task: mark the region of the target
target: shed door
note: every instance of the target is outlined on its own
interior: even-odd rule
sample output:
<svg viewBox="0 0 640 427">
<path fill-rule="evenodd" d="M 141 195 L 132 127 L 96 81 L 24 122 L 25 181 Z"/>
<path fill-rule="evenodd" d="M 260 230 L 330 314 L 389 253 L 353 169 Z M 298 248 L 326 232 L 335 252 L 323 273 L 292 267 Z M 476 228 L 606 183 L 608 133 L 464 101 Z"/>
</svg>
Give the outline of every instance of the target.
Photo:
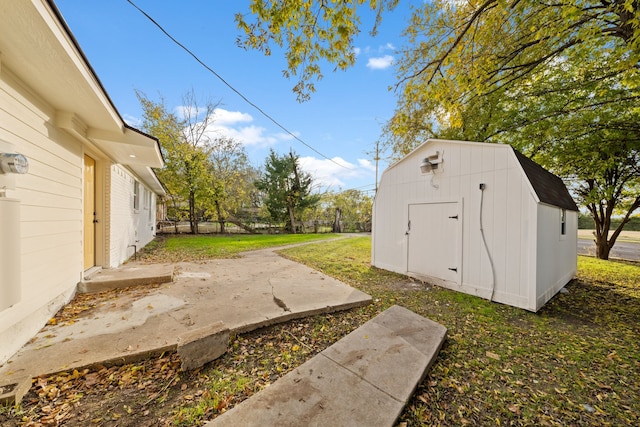
<svg viewBox="0 0 640 427">
<path fill-rule="evenodd" d="M 459 252 L 459 223 L 462 219 L 459 210 L 459 202 L 415 204 L 409 205 L 408 260 L 408 272 L 429 276 L 458 283 L 461 272 Z"/>
</svg>

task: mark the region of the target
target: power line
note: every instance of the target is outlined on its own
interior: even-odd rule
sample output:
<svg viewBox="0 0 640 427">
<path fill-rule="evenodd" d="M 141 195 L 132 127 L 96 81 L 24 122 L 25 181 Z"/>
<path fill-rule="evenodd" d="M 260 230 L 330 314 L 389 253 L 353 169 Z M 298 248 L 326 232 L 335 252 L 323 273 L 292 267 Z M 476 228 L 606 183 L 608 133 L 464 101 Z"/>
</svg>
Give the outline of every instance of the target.
<svg viewBox="0 0 640 427">
<path fill-rule="evenodd" d="M 184 50 L 191 56 L 201 65 L 210 72 L 229 88 L 239 96 L 247 103 L 258 111 L 264 116 L 289 135 L 320 156 L 332 162 L 337 165 L 346 169 L 353 170 L 353 169 L 337 162 L 317 150 L 290 131 L 271 116 L 250 100 L 238 90 L 235 88 L 214 70 L 205 63 L 194 53 L 184 45 L 177 40 L 155 20 L 131 0 L 126 0 L 157 27 L 174 43 Z"/>
<path fill-rule="evenodd" d="M 354 190 L 360 190 L 364 189 L 368 187 L 375 187 L 375 184 L 369 184 L 361 186 L 345 190 L 343 191 Z M 374 189 L 375 191 L 375 188 Z"/>
</svg>

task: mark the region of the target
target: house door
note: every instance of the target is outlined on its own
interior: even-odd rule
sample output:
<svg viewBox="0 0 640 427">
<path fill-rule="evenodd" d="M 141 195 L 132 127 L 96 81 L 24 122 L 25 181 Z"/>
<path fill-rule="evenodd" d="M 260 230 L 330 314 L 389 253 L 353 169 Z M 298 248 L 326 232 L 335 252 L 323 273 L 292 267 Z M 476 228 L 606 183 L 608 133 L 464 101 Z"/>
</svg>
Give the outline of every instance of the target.
<svg viewBox="0 0 640 427">
<path fill-rule="evenodd" d="M 95 160 L 85 154 L 84 159 L 84 217 L 83 221 L 84 225 L 84 271 L 95 265 L 95 229 L 96 215 L 95 192 Z"/>
<path fill-rule="evenodd" d="M 459 210 L 459 202 L 451 202 L 447 203 L 436 203 L 414 204 L 409 205 L 408 255 L 408 261 L 407 268 L 408 272 L 460 283 L 461 269 L 459 251 L 460 245 L 459 241 L 460 229 L 459 224 L 462 219 Z"/>
</svg>

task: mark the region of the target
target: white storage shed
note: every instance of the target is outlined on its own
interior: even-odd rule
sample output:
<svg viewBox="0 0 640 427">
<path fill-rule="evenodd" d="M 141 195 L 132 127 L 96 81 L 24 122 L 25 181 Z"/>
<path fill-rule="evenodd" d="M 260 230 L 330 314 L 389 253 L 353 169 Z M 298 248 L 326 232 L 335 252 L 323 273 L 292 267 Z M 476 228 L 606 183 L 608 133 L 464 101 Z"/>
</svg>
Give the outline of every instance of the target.
<svg viewBox="0 0 640 427">
<path fill-rule="evenodd" d="M 536 312 L 575 276 L 577 265 L 577 230 L 578 208 L 561 179 L 549 172 L 508 145 L 459 141 L 429 140 L 384 171 L 373 206 L 372 265 L 434 283 L 444 287 Z"/>
</svg>

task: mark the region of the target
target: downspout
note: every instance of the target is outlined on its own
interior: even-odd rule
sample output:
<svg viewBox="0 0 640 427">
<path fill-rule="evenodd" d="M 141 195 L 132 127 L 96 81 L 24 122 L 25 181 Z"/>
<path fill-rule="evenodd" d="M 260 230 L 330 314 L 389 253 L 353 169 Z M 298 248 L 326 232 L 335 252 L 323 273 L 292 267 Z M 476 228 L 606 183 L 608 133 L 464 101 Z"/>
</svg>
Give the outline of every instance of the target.
<svg viewBox="0 0 640 427">
<path fill-rule="evenodd" d="M 483 225 L 483 197 L 486 186 L 484 183 L 480 183 L 479 188 L 481 192 L 480 205 L 479 221 L 480 225 L 480 230 L 482 239 L 486 253 L 489 259 L 492 275 L 492 281 L 491 292 L 489 300 L 493 302 L 494 291 L 495 293 L 496 279 L 495 270 L 493 260 L 487 244 L 486 239 L 484 232 Z"/>
</svg>

